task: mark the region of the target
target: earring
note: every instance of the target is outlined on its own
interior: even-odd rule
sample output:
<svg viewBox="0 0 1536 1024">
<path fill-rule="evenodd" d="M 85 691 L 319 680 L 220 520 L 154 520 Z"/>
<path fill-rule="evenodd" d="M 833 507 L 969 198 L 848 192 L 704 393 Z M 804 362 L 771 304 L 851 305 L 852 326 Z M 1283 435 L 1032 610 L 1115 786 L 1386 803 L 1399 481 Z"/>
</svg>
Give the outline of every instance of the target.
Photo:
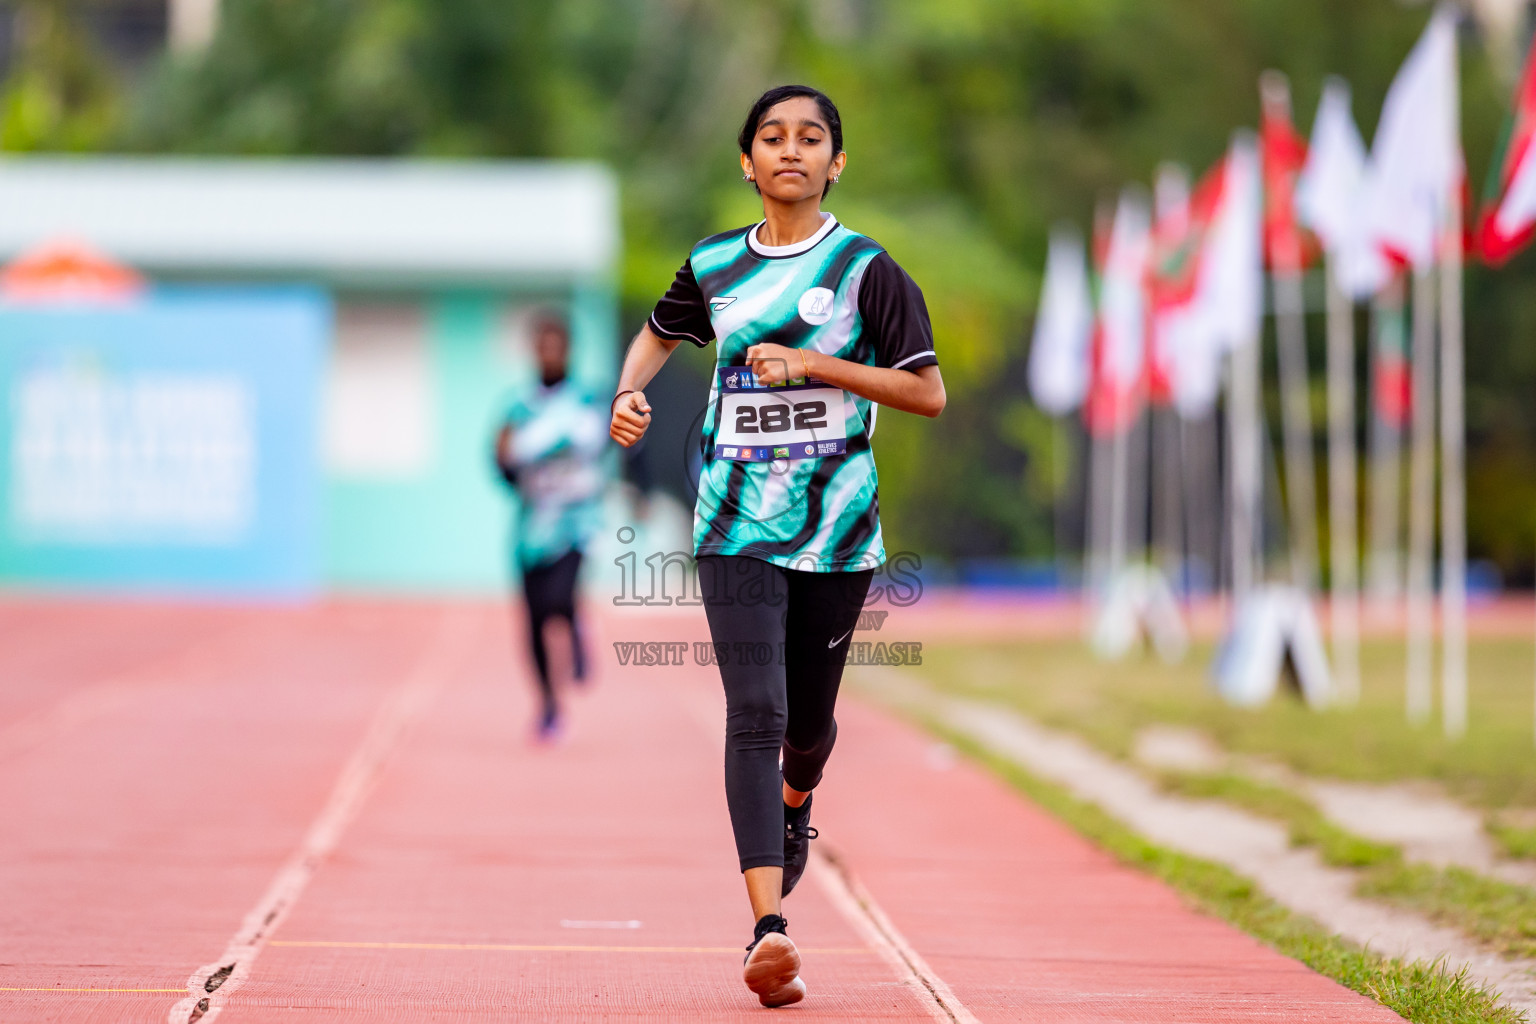
<svg viewBox="0 0 1536 1024">
<path fill-rule="evenodd" d="M 751 182 L 753 179 L 752 175 L 747 173 L 743 173 L 743 181 Z"/>
</svg>

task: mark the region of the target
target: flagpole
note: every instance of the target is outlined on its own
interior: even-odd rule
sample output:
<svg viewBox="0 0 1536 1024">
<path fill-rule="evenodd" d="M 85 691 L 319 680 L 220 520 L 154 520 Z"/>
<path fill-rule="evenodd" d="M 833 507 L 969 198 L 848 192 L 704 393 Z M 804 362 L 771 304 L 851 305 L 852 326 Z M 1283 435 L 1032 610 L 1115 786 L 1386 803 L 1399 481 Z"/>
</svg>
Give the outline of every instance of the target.
<svg viewBox="0 0 1536 1024">
<path fill-rule="evenodd" d="M 1255 555 L 1259 528 L 1259 507 L 1261 442 L 1259 422 L 1259 343 L 1257 337 L 1250 337 L 1234 348 L 1229 359 L 1228 421 L 1229 425 L 1229 476 L 1231 495 L 1232 576 L 1234 607 L 1240 606 L 1255 584 L 1261 568 Z"/>
<path fill-rule="evenodd" d="M 1249 534 L 1245 514 L 1246 506 L 1240 481 L 1246 478 L 1246 471 L 1240 471 L 1240 451 L 1246 447 L 1242 440 L 1241 418 L 1238 412 L 1239 400 L 1239 352 L 1234 349 L 1227 359 L 1226 431 L 1227 441 L 1225 450 L 1228 522 L 1230 593 L 1234 610 L 1246 595 L 1250 584 L 1250 561 L 1247 555 Z"/>
<path fill-rule="evenodd" d="M 1195 581 L 1191 571 L 1197 554 L 1206 567 L 1211 597 L 1218 597 L 1224 592 L 1222 566 L 1224 539 L 1221 534 L 1223 495 L 1220 449 L 1217 442 L 1218 420 L 1214 408 L 1196 419 L 1189 419 L 1177 413 L 1181 451 L 1179 480 L 1190 499 L 1182 502 L 1181 518 L 1185 541 L 1186 582 L 1193 586 Z"/>
<path fill-rule="evenodd" d="M 1096 606 L 1101 599 L 1106 588 L 1107 564 L 1109 551 L 1110 495 L 1110 478 L 1112 471 L 1108 441 L 1099 432 L 1089 429 L 1091 462 L 1090 497 L 1087 507 L 1089 547 L 1088 571 L 1084 574 L 1085 594 L 1090 608 Z"/>
<path fill-rule="evenodd" d="M 1446 735 L 1454 738 L 1465 734 L 1467 723 L 1466 572 L 1466 526 L 1465 521 L 1462 248 L 1462 215 L 1459 189 L 1452 189 L 1440 281 L 1441 289 L 1441 482 L 1443 682 L 1443 724 Z"/>
<path fill-rule="evenodd" d="M 1334 669 L 1339 697 L 1345 705 L 1357 705 L 1360 695 L 1358 568 L 1354 379 L 1353 304 L 1337 281 L 1334 257 L 1329 256 L 1325 269 L 1327 296 L 1327 383 L 1329 442 L 1330 608 L 1334 653 Z"/>
<path fill-rule="evenodd" d="M 1413 293 L 1412 405 L 1409 516 L 1409 558 L 1407 582 L 1407 652 L 1406 707 L 1409 720 L 1420 724 L 1431 715 L 1433 699 L 1433 609 L 1432 580 L 1434 512 L 1435 406 L 1435 299 L 1432 268 L 1414 270 Z"/>
<path fill-rule="evenodd" d="M 1291 568 L 1294 585 L 1309 595 L 1314 591 L 1317 573 L 1317 548 L 1316 507 L 1308 385 L 1302 280 L 1298 269 L 1291 267 L 1276 270 L 1272 275 L 1272 287 L 1275 305 L 1286 473 L 1285 486 L 1291 529 Z"/>
<path fill-rule="evenodd" d="M 1063 469 L 1067 445 L 1066 432 L 1066 417 L 1052 417 L 1051 482 L 1053 521 L 1053 542 L 1056 572 L 1056 588 L 1058 592 L 1062 591 L 1067 577 L 1066 566 L 1069 546 L 1066 537 L 1066 483 L 1063 478 Z"/>
<path fill-rule="evenodd" d="M 1154 445 L 1153 456 L 1159 468 L 1159 491 L 1156 512 L 1159 520 L 1157 534 L 1162 571 L 1177 593 L 1183 594 L 1181 567 L 1184 559 L 1183 531 L 1181 525 L 1183 503 L 1179 481 L 1182 471 L 1182 457 L 1184 448 L 1179 418 L 1172 406 L 1154 412 L 1154 423 L 1161 423 L 1160 445 Z M 1156 459 L 1160 450 L 1162 459 Z"/>
<path fill-rule="evenodd" d="M 1145 408 L 1136 414 L 1128 427 L 1127 478 L 1127 539 L 1125 565 L 1144 564 L 1149 558 L 1149 494 L 1152 483 L 1151 458 L 1151 427 L 1150 410 Z"/>
<path fill-rule="evenodd" d="M 1221 451 L 1220 423 L 1213 407 L 1197 422 L 1194 434 L 1196 444 L 1195 469 L 1200 474 L 1198 494 L 1201 499 L 1198 503 L 1200 516 L 1198 522 L 1191 522 L 1191 527 L 1198 526 L 1200 533 L 1190 535 L 1205 537 L 1204 553 L 1209 556 L 1208 567 L 1212 596 L 1219 597 L 1225 592 L 1222 559 L 1224 547 L 1221 510 L 1223 489 Z"/>
<path fill-rule="evenodd" d="M 1285 467 L 1285 491 L 1290 529 L 1291 566 L 1294 585 L 1310 596 L 1316 585 L 1318 551 L 1315 490 L 1305 328 L 1305 312 L 1300 241 L 1295 225 L 1288 223 L 1268 232 L 1272 269 L 1271 282 L 1276 321 Z M 1289 84 L 1285 74 L 1271 70 L 1261 74 L 1260 87 L 1264 110 L 1265 176 L 1284 173 L 1269 163 L 1276 158 L 1270 133 L 1278 125 L 1289 133 L 1292 117 Z M 1275 210 L 1287 209 L 1291 198 L 1284 182 L 1266 198 Z"/>
<path fill-rule="evenodd" d="M 1118 424 L 1112 439 L 1112 462 L 1110 540 L 1108 566 L 1105 591 L 1112 587 L 1126 565 L 1128 522 L 1129 457 L 1131 424 Z"/>
<path fill-rule="evenodd" d="M 1369 548 L 1367 587 L 1372 618 L 1379 623 L 1396 624 L 1403 592 L 1403 569 L 1401 556 L 1402 480 L 1401 452 L 1402 432 L 1399 423 L 1390 417 L 1381 400 L 1380 379 L 1387 362 L 1387 345 L 1394 346 L 1396 366 L 1406 362 L 1403 322 L 1404 276 L 1395 274 L 1371 303 L 1369 383 L 1368 387 L 1370 415 L 1369 460 L 1370 471 Z"/>
</svg>

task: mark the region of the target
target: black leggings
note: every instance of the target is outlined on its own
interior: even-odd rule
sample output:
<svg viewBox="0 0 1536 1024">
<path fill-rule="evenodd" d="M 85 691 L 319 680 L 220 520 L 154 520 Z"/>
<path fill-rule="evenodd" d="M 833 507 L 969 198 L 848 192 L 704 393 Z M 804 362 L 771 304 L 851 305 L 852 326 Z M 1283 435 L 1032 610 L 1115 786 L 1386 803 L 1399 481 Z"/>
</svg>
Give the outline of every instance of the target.
<svg viewBox="0 0 1536 1024">
<path fill-rule="evenodd" d="M 697 559 L 705 605 L 726 697 L 725 779 L 727 798 L 741 869 L 783 865 L 784 820 L 781 782 L 806 793 L 818 784 L 836 738 L 834 708 L 851 636 L 870 585 L 874 570 L 819 572 L 791 570 L 751 557 L 709 555 Z"/>
<path fill-rule="evenodd" d="M 575 589 L 582 557 L 581 551 L 574 549 L 553 562 L 523 571 L 523 583 L 527 604 L 530 639 L 544 710 L 550 713 L 555 707 L 555 696 L 550 676 L 544 630 L 548 621 L 553 618 L 563 618 L 568 622 L 572 645 L 572 674 L 578 679 L 585 678 L 585 656 L 575 610 Z"/>
</svg>

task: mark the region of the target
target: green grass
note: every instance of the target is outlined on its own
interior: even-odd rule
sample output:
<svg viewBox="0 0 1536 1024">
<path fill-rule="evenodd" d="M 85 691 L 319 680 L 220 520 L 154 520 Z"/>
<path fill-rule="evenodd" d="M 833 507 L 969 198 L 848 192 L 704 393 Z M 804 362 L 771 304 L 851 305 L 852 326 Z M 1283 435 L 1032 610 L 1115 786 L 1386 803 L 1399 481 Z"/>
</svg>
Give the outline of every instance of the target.
<svg viewBox="0 0 1536 1024">
<path fill-rule="evenodd" d="M 1356 889 L 1364 897 L 1384 900 L 1412 910 L 1436 922 L 1453 926 L 1509 956 L 1536 958 L 1536 891 L 1458 867 L 1441 868 L 1423 864 L 1407 864 L 1397 846 L 1362 838 L 1327 820 L 1316 806 L 1304 796 L 1278 786 L 1234 774 L 1167 773 L 1159 777 L 1164 790 L 1186 796 L 1225 801 L 1287 825 L 1293 845 L 1315 846 L 1323 860 L 1336 866 L 1363 869 Z"/>
<path fill-rule="evenodd" d="M 1490 817 L 1485 826 L 1487 832 L 1499 847 L 1505 856 L 1514 859 L 1536 859 L 1536 827 L 1523 826 L 1500 820 L 1496 817 Z"/>
<path fill-rule="evenodd" d="M 1408 962 L 1387 958 L 1333 936 L 1314 921 L 1293 913 L 1266 896 L 1250 881 L 1223 866 L 1157 846 L 1138 836 L 1093 804 L 1079 800 L 1060 787 L 1037 778 L 1010 761 L 992 754 L 967 737 L 928 720 L 924 725 L 1009 782 L 1023 794 L 1123 862 L 1154 875 L 1178 891 L 1197 908 L 1225 920 L 1282 953 L 1387 1006 L 1415 1024 L 1520 1024 L 1528 1019 L 1522 1011 L 1498 1003 L 1496 994 L 1469 981 L 1465 971 L 1451 973 L 1442 963 Z"/>
<path fill-rule="evenodd" d="M 1137 731 L 1151 722 L 1199 728 L 1227 750 L 1276 759 L 1306 774 L 1378 782 L 1417 777 L 1437 781 L 1462 800 L 1486 808 L 1536 808 L 1536 747 L 1532 735 L 1532 653 L 1529 639 L 1474 639 L 1470 649 L 1470 718 L 1468 735 L 1457 741 L 1447 739 L 1436 721 L 1415 728 L 1405 723 L 1402 643 L 1373 640 L 1363 644 L 1362 699 L 1357 707 L 1314 712 L 1284 693 L 1262 709 L 1234 709 L 1220 700 L 1209 684 L 1210 645 L 1196 645 L 1182 665 L 1168 666 L 1149 656 L 1113 663 L 1098 662 L 1075 636 L 1047 640 L 927 643 L 923 651 L 923 677 L 942 691 L 1011 704 L 1043 723 L 1072 730 L 1119 757 L 1129 755 Z"/>
<path fill-rule="evenodd" d="M 1457 867 L 1439 868 L 1421 864 L 1383 864 L 1364 873 L 1358 889 L 1361 895 L 1386 900 L 1414 910 L 1438 922 L 1453 925 L 1506 954 L 1526 958 L 1536 956 L 1536 891 Z"/>
<path fill-rule="evenodd" d="M 1160 785 L 1168 792 L 1195 798 L 1222 800 L 1286 824 L 1292 845 L 1316 847 L 1324 861 L 1334 866 L 1356 868 L 1399 862 L 1402 854 L 1397 847 L 1360 837 L 1330 822 L 1310 800 L 1285 788 L 1231 773 L 1170 773 L 1160 776 Z"/>
</svg>

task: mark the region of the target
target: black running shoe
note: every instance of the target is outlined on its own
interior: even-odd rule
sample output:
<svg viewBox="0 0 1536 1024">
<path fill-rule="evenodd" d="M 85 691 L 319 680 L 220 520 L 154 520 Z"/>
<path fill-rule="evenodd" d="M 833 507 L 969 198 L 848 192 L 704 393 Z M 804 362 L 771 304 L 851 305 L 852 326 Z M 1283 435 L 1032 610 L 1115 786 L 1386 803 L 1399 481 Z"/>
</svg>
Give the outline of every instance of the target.
<svg viewBox="0 0 1536 1024">
<path fill-rule="evenodd" d="M 784 869 L 781 898 L 790 894 L 803 874 L 808 860 L 810 840 L 818 836 L 817 830 L 809 825 L 812 797 L 808 796 L 804 804 L 797 808 L 785 807 Z"/>
<path fill-rule="evenodd" d="M 764 1006 L 773 1007 L 788 1005 L 805 998 L 806 986 L 799 976 L 801 960 L 797 949 L 785 933 L 787 922 L 781 915 L 766 915 L 757 922 L 753 941 L 747 948 L 743 977 L 746 984 Z"/>
</svg>

